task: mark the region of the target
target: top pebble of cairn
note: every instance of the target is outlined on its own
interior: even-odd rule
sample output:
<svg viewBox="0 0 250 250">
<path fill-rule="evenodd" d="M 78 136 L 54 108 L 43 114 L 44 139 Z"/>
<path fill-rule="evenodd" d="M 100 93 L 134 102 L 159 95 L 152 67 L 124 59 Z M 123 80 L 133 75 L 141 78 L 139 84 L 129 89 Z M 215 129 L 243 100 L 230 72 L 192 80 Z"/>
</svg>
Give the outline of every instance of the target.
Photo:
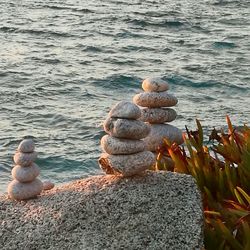
<svg viewBox="0 0 250 250">
<path fill-rule="evenodd" d="M 139 118 L 141 116 L 141 112 L 139 108 L 132 103 L 130 102 L 125 101 L 121 101 L 114 106 L 109 113 L 109 117 L 114 118 L 131 119 L 135 120 Z"/>
<path fill-rule="evenodd" d="M 160 78 L 148 78 L 144 80 L 142 84 L 142 87 L 145 92 L 161 92 L 169 90 L 169 86 L 167 82 L 166 82 Z"/>
<path fill-rule="evenodd" d="M 32 139 L 26 139 L 22 141 L 19 145 L 17 150 L 24 153 L 30 153 L 34 151 L 35 149 L 35 145 Z"/>
</svg>

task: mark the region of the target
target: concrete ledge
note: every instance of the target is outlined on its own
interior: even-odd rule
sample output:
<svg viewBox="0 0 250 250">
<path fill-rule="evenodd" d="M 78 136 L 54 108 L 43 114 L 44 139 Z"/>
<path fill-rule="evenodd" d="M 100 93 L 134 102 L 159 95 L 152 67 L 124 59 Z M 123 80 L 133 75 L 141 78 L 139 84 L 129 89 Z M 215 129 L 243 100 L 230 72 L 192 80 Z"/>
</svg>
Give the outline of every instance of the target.
<svg viewBox="0 0 250 250">
<path fill-rule="evenodd" d="M 145 249 L 156 250 L 169 249 L 201 249 L 203 245 L 203 213 L 200 194 L 192 177 L 169 172 L 148 172 L 144 175 L 131 178 L 121 178 L 110 175 L 104 176 L 97 176 L 73 182 L 43 193 L 37 199 L 24 202 L 9 201 L 5 196 L 0 196 L 0 243 L 1 249 L 71 249 L 95 250 L 112 249 L 116 250 Z"/>
</svg>

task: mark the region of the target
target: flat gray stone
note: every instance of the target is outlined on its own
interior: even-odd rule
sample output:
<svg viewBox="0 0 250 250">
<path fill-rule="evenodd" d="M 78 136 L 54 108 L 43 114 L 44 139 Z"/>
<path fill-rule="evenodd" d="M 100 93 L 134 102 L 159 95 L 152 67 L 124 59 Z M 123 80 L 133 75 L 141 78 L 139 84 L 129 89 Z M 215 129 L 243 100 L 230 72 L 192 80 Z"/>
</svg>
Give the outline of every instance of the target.
<svg viewBox="0 0 250 250">
<path fill-rule="evenodd" d="M 95 176 L 63 185 L 42 193 L 38 199 L 21 202 L 10 201 L 4 196 L 0 196 L 0 242 L 1 250 L 20 249 L 44 249 L 57 250 L 61 249 L 90 250 L 183 250 L 200 250 L 203 246 L 203 211 L 201 201 L 201 196 L 192 177 L 176 173 L 159 171 L 161 172 L 149 172 L 144 175 L 131 178 L 120 178 L 113 175 Z"/>
<path fill-rule="evenodd" d="M 140 152 L 145 150 L 145 145 L 144 141 L 140 140 L 123 139 L 114 137 L 107 135 L 106 135 L 102 137 L 101 142 L 101 147 L 106 153 L 115 155 L 118 154 L 131 154 Z"/>
<path fill-rule="evenodd" d="M 37 152 L 33 151 L 35 152 L 28 153 L 24 153 L 17 151 L 14 156 L 14 161 L 16 165 L 24 166 L 25 167 L 31 165 L 37 158 Z"/>
<path fill-rule="evenodd" d="M 27 167 L 23 167 L 19 165 L 17 165 L 13 168 L 11 174 L 12 172 L 12 177 L 20 182 L 30 182 L 34 180 L 40 173 L 39 167 L 34 163 L 31 164 L 31 165 Z"/>
<path fill-rule="evenodd" d="M 19 144 L 18 149 L 18 151 L 25 153 L 30 153 L 34 151 L 35 149 L 35 145 L 32 139 L 25 139 Z"/>
<path fill-rule="evenodd" d="M 169 90 L 169 86 L 167 82 L 160 78 L 147 78 L 143 81 L 142 86 L 143 90 L 146 92 L 161 92 Z"/>
<path fill-rule="evenodd" d="M 43 188 L 43 184 L 37 177 L 34 181 L 26 183 L 22 183 L 16 180 L 13 180 L 8 186 L 8 194 L 11 199 L 18 200 L 25 200 L 33 198 L 40 194 Z"/>
<path fill-rule="evenodd" d="M 103 126 L 105 131 L 105 132 L 112 136 L 120 138 L 131 139 L 141 139 L 145 137 L 149 134 L 150 130 L 149 126 L 143 122 L 138 120 L 133 120 L 112 118 L 108 117 L 104 122 Z"/>
<path fill-rule="evenodd" d="M 178 101 L 176 97 L 168 93 L 168 91 L 163 91 L 165 92 L 158 92 L 160 93 L 154 92 L 145 92 L 135 95 L 133 99 L 133 102 L 138 105 L 142 107 L 156 108 L 163 107 L 169 107 L 174 106 L 176 105 Z"/>
<path fill-rule="evenodd" d="M 147 137 L 143 139 L 146 145 L 146 149 L 153 152 L 157 150 L 157 148 L 163 144 L 164 137 L 165 138 L 166 138 L 171 142 L 173 143 L 174 142 L 178 144 L 182 144 L 183 142 L 182 131 L 178 128 L 169 124 L 150 124 L 151 129 L 150 133 Z"/>
<path fill-rule="evenodd" d="M 100 166 L 105 173 L 108 174 L 121 175 L 126 177 L 135 175 L 140 173 L 150 168 L 155 162 L 155 157 L 153 153 L 149 151 L 144 151 L 138 153 L 127 155 L 110 155 L 106 153 L 101 154 L 101 155 L 98 161 Z"/>
<path fill-rule="evenodd" d="M 141 108 L 142 114 L 142 115 L 140 119 L 141 120 L 145 122 L 154 123 L 161 123 L 170 122 L 176 119 L 177 114 L 175 110 L 170 108 L 143 108 L 142 110 Z"/>
<path fill-rule="evenodd" d="M 141 111 L 139 107 L 133 103 L 126 101 L 122 101 L 118 103 L 110 110 L 109 115 L 110 117 L 115 118 L 119 118 L 134 119 L 138 119 L 141 115 Z"/>
</svg>

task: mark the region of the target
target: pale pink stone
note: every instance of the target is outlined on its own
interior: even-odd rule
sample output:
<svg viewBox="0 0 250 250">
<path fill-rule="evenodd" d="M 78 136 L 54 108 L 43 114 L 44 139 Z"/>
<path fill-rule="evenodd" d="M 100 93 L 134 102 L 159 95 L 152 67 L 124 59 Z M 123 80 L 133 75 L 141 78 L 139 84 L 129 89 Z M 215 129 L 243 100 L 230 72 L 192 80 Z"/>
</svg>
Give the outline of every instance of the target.
<svg viewBox="0 0 250 250">
<path fill-rule="evenodd" d="M 20 151 L 16 152 L 14 156 L 14 160 L 15 164 L 22 166 L 28 166 L 32 164 L 37 158 L 37 152 L 35 152 L 27 153 L 19 152 Z"/>
<path fill-rule="evenodd" d="M 155 162 L 155 157 L 153 153 L 148 151 L 145 151 L 137 153 L 128 155 L 110 155 L 106 153 L 104 153 L 100 156 L 99 160 L 99 164 L 103 171 L 107 174 L 121 175 L 126 177 L 135 175 L 140 173 L 143 172 L 151 167 Z"/>
<path fill-rule="evenodd" d="M 134 119 L 134 120 L 138 119 L 141 115 L 141 111 L 139 107 L 133 103 L 126 101 L 122 101 L 118 103 L 110 110 L 109 115 L 110 117 L 115 118 L 119 118 Z"/>
<path fill-rule="evenodd" d="M 8 194 L 11 199 L 20 200 L 25 200 L 33 198 L 40 194 L 43 188 L 43 184 L 39 179 L 35 179 L 34 181 L 27 183 L 22 183 L 16 180 L 13 180 L 8 186 Z"/>
<path fill-rule="evenodd" d="M 33 163 L 29 166 L 25 167 L 19 166 L 21 165 L 16 165 L 12 170 L 12 177 L 20 182 L 31 182 L 39 175 L 40 171 L 38 166 L 34 163 Z"/>
<path fill-rule="evenodd" d="M 34 151 L 35 149 L 35 145 L 32 139 L 25 139 L 19 144 L 18 149 L 18 151 L 25 153 L 30 153 Z"/>
<path fill-rule="evenodd" d="M 143 90 L 146 92 L 161 92 L 165 91 L 169 89 L 169 86 L 167 82 L 160 78 L 147 78 L 143 81 L 142 86 Z"/>
<path fill-rule="evenodd" d="M 55 185 L 53 185 L 55 184 L 50 181 L 44 181 L 43 184 L 43 190 L 49 190 L 53 188 L 54 188 Z"/>
</svg>

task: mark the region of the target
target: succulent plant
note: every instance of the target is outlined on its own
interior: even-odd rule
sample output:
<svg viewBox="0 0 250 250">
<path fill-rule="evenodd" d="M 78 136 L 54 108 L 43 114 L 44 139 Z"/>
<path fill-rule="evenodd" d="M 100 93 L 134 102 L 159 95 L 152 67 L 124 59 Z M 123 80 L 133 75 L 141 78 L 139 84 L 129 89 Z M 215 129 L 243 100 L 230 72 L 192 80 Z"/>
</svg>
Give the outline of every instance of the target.
<svg viewBox="0 0 250 250">
<path fill-rule="evenodd" d="M 222 130 L 218 131 L 214 129 L 209 137 L 209 141 L 204 142 L 204 136 L 202 127 L 198 119 L 196 120 L 197 130 L 191 131 L 187 128 L 183 135 L 184 139 L 184 145 L 180 146 L 176 144 L 172 144 L 166 139 L 163 146 L 159 150 L 155 170 L 165 170 L 178 172 L 193 175 L 202 194 L 205 223 L 205 249 L 243 249 L 245 250 L 250 249 L 250 156 L 250 128 L 245 125 L 239 128 L 233 127 L 228 116 L 227 118 L 228 132 Z M 174 165 L 164 160 L 167 157 L 171 157 L 174 163 Z"/>
</svg>

